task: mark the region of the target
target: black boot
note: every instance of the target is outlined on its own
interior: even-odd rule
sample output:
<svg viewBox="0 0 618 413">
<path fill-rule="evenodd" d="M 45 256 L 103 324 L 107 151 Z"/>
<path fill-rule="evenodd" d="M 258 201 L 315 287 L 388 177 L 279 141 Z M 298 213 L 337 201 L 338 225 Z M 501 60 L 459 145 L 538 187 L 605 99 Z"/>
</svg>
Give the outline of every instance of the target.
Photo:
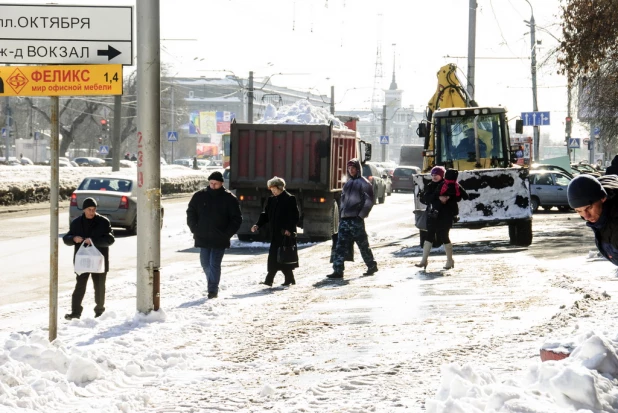
<svg viewBox="0 0 618 413">
<path fill-rule="evenodd" d="M 69 313 L 70 314 L 65 314 L 64 318 L 67 320 L 78 319 L 80 319 L 80 315 L 79 314 Z"/>
<path fill-rule="evenodd" d="M 264 281 L 259 283 L 265 285 L 266 285 L 270 287 L 273 285 L 274 278 L 276 273 L 272 272 L 268 272 Z"/>
<path fill-rule="evenodd" d="M 371 265 L 365 273 L 362 274 L 365 276 L 367 276 L 375 274 L 378 270 L 377 263 L 374 262 L 372 266 Z"/>
<path fill-rule="evenodd" d="M 289 270 L 284 271 L 284 273 L 285 278 L 284 281 L 285 282 L 281 285 L 284 286 L 295 285 L 295 281 L 293 271 Z"/>
<path fill-rule="evenodd" d="M 331 274 L 327 275 L 327 278 L 334 279 L 342 279 L 344 276 L 343 272 L 339 272 L 335 271 Z"/>
</svg>

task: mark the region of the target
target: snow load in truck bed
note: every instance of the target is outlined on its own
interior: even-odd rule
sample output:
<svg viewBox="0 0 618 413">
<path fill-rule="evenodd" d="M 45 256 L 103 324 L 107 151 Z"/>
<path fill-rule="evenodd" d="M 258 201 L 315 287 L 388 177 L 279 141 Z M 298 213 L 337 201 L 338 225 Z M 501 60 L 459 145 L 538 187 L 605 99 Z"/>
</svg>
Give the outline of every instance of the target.
<svg viewBox="0 0 618 413">
<path fill-rule="evenodd" d="M 298 101 L 291 105 L 285 105 L 278 109 L 273 104 L 268 104 L 265 110 L 264 117 L 255 122 L 259 124 L 323 124 L 328 125 L 331 121 L 336 129 L 348 129 L 340 120 L 335 117 L 327 110 L 323 108 L 314 106 L 308 101 L 303 99 Z"/>
</svg>

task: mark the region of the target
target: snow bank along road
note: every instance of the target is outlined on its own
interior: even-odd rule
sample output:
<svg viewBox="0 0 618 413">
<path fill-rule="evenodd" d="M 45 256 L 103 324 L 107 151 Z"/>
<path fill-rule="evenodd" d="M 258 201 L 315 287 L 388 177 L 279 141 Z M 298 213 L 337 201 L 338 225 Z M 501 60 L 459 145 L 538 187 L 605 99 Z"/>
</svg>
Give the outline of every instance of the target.
<svg viewBox="0 0 618 413">
<path fill-rule="evenodd" d="M 330 243 L 305 245 L 300 252 L 301 266 L 296 273 L 297 285 L 287 289 L 258 286 L 265 274 L 267 245 L 236 242 L 223 261 L 222 290 L 215 301 L 204 298 L 204 277 L 186 225 L 165 225 L 162 237 L 174 241 L 173 255 L 162 265 L 162 312 L 148 316 L 135 315 L 135 272 L 129 268 L 114 268 L 108 277 L 107 310 L 103 317 L 61 322 L 57 344 L 45 344 L 46 301 L 0 306 L 0 373 L 0 404 L 48 412 L 81 411 L 166 412 L 239 411 L 370 412 L 425 411 L 427 401 L 435 396 L 441 380 L 440 367 L 448 363 L 488 366 L 500 380 L 514 380 L 538 361 L 538 349 L 546 336 L 570 334 L 586 321 L 602 323 L 608 329 L 617 321 L 614 298 L 617 285 L 611 264 L 586 258 L 594 242 L 575 214 L 543 213 L 534 216 L 535 241 L 530 248 L 510 247 L 506 228 L 452 231 L 456 268 L 443 272 L 444 251 L 432 251 L 427 273 L 412 266 L 422 254 L 412 224 L 412 197 L 408 194 L 393 194 L 386 203 L 375 207 L 366 225 L 380 270 L 375 276 L 361 277 L 365 268 L 356 249 L 356 263 L 347 263 L 344 281 L 324 280 L 329 271 Z M 94 307 L 90 285 L 84 304 L 85 310 Z M 67 308 L 71 290 L 62 289 L 60 301 Z M 180 202 L 176 208 L 166 205 L 166 209 L 182 215 L 186 204 Z M 10 270 L 26 263 L 7 262 Z"/>
</svg>

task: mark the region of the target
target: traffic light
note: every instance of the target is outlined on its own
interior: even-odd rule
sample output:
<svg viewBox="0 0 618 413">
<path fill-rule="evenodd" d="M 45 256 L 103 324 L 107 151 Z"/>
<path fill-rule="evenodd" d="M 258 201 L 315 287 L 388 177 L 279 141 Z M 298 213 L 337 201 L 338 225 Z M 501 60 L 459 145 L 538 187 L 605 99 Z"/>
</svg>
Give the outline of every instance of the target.
<svg viewBox="0 0 618 413">
<path fill-rule="evenodd" d="M 568 116 L 565 119 L 565 131 L 567 135 L 570 135 L 572 130 L 572 117 Z"/>
<path fill-rule="evenodd" d="M 109 129 L 108 121 L 105 119 L 103 119 L 100 121 L 101 125 L 101 129 L 103 132 L 107 132 Z"/>
</svg>

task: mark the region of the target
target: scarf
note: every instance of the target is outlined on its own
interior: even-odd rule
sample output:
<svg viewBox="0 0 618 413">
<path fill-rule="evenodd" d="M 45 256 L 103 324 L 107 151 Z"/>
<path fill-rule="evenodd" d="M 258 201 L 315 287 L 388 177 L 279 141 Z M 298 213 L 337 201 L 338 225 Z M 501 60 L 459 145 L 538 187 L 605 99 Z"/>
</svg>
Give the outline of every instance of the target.
<svg viewBox="0 0 618 413">
<path fill-rule="evenodd" d="M 445 179 L 442 187 L 440 191 L 440 195 L 441 195 L 445 194 L 448 188 L 448 185 L 453 184 L 455 188 L 455 190 L 456 196 L 460 196 L 460 192 L 459 185 L 456 180 L 447 180 Z"/>
</svg>

